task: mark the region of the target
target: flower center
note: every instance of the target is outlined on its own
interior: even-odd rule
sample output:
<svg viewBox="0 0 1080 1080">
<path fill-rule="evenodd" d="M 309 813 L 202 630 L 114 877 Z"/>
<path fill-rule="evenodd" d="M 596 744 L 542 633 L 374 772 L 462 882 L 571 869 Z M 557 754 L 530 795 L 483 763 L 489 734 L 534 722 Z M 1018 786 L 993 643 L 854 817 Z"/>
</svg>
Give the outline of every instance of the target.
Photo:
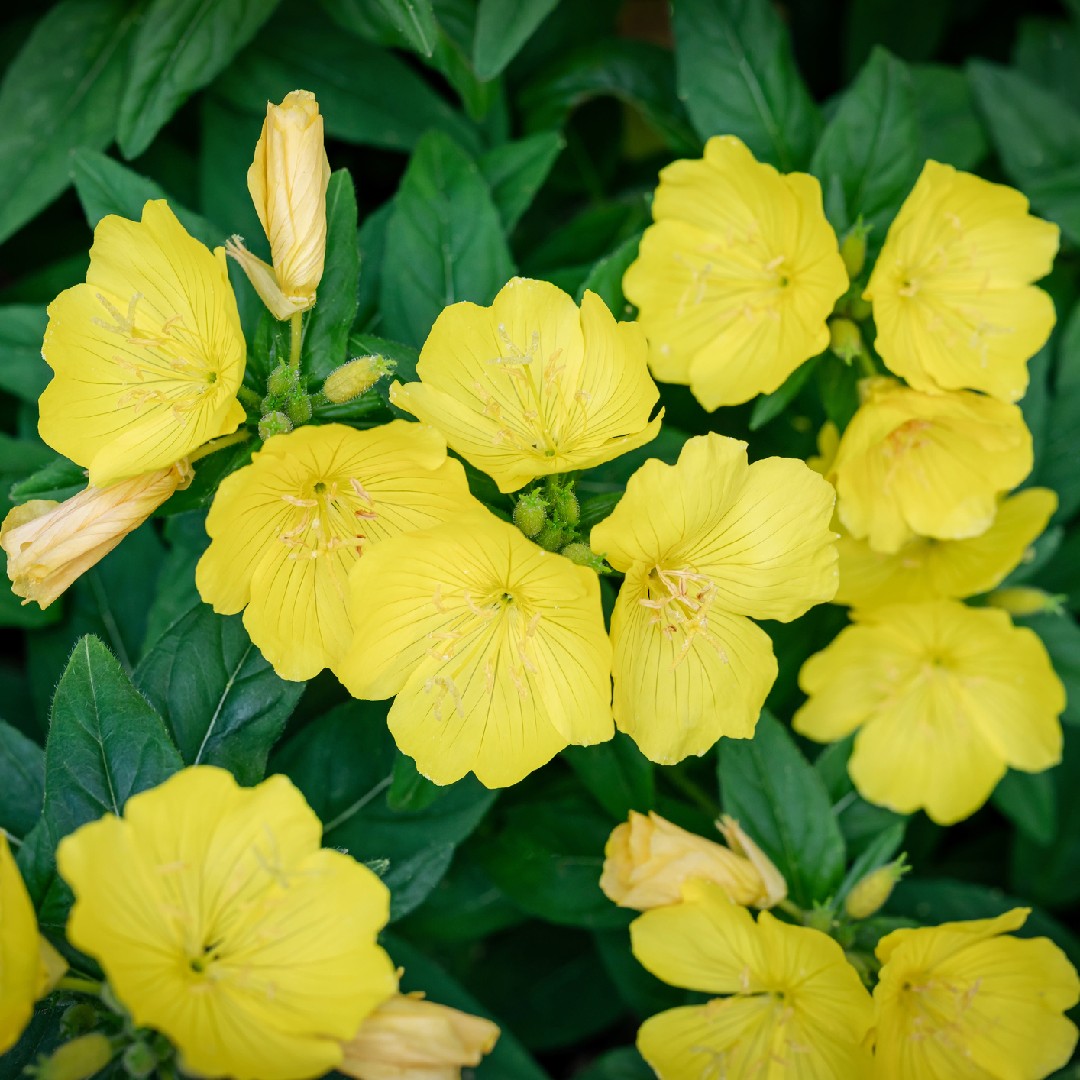
<svg viewBox="0 0 1080 1080">
<path fill-rule="evenodd" d="M 980 989 L 980 979 L 965 986 L 917 974 L 908 978 L 901 986 L 900 1001 L 905 1036 L 914 1041 L 933 1039 L 952 1049 L 963 1050 L 967 1043 L 964 1027 L 968 1014 Z"/>
<path fill-rule="evenodd" d="M 289 559 L 316 559 L 340 549 L 354 549 L 358 556 L 366 537 L 361 524 L 377 517 L 372 498 L 356 478 L 322 478 L 315 481 L 298 495 L 284 494 L 281 499 L 295 509 L 287 516 L 284 527 L 279 533 L 279 540 L 290 548 Z"/>
<path fill-rule="evenodd" d="M 646 596 L 639 599 L 639 603 L 652 612 L 651 624 L 659 627 L 660 631 L 671 640 L 681 639 L 679 650 L 673 662 L 673 669 L 683 661 L 693 646 L 695 638 L 700 637 L 714 648 L 723 661 L 727 663 L 727 656 L 720 642 L 708 628 L 708 613 L 716 592 L 716 586 L 711 579 L 688 568 L 669 570 L 656 565 L 648 575 Z"/>
</svg>

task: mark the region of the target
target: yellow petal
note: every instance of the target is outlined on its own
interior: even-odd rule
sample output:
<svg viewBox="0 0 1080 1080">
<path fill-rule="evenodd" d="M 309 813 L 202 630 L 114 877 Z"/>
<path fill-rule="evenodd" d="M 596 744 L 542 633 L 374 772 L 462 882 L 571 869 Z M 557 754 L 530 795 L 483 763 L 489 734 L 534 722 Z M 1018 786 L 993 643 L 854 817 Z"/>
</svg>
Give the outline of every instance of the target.
<svg viewBox="0 0 1080 1080">
<path fill-rule="evenodd" d="M 6 835 L 0 831 L 0 1054 L 4 1053 L 16 1043 L 33 1013 L 34 1002 L 39 993 L 41 964 L 38 947 L 38 929 L 34 910 L 19 871 L 11 854 Z"/>
</svg>

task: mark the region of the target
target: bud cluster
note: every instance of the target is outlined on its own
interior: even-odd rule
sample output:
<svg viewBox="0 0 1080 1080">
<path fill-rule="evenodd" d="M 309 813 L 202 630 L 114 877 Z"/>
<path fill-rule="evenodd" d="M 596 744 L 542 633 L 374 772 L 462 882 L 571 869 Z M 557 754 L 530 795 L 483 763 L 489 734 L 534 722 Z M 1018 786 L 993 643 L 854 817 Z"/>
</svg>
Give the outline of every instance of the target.
<svg viewBox="0 0 1080 1080">
<path fill-rule="evenodd" d="M 559 552 L 576 564 L 589 567 L 599 573 L 607 571 L 603 558 L 593 553 L 586 540 L 579 537 L 578 528 L 582 521 L 581 507 L 574 489 L 574 480 L 553 476 L 518 496 L 513 513 L 514 524 L 528 537 L 545 550 Z"/>
</svg>

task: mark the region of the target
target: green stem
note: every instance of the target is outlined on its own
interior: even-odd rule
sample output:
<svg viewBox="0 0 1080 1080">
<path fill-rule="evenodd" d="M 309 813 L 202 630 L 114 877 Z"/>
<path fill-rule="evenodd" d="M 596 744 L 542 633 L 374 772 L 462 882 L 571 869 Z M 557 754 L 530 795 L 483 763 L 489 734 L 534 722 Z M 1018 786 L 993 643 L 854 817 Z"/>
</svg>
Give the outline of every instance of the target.
<svg viewBox="0 0 1080 1080">
<path fill-rule="evenodd" d="M 302 312 L 295 312 L 290 319 L 291 338 L 290 345 L 290 366 L 295 370 L 299 370 L 302 341 L 302 323 L 303 317 Z"/>
<path fill-rule="evenodd" d="M 248 409 L 257 410 L 261 408 L 262 397 L 255 391 L 249 387 L 242 385 L 237 389 L 237 395 L 242 404 Z"/>
<path fill-rule="evenodd" d="M 864 378 L 874 378 L 878 377 L 880 373 L 876 367 L 872 358 L 868 352 L 864 350 L 855 357 Z"/>
<path fill-rule="evenodd" d="M 2 827 L 0 827 L 0 833 L 7 839 L 8 843 L 17 847 L 21 845 L 23 841 Z"/>
<path fill-rule="evenodd" d="M 785 898 L 777 903 L 776 907 L 791 916 L 801 925 L 805 922 L 805 912 L 793 902 L 789 899 Z"/>
<path fill-rule="evenodd" d="M 55 990 L 66 990 L 81 993 L 89 994 L 96 997 L 100 995 L 102 984 L 89 978 L 73 975 L 64 975 L 55 986 Z"/>
</svg>

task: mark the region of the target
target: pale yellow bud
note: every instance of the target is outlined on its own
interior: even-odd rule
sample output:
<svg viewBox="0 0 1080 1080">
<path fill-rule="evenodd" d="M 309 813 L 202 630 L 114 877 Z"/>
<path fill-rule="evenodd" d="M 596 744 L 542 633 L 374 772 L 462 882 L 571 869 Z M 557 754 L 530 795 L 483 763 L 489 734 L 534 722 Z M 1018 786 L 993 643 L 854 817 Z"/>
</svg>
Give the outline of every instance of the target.
<svg viewBox="0 0 1080 1080">
<path fill-rule="evenodd" d="M 367 391 L 382 377 L 394 373 L 394 362 L 385 357 L 377 354 L 355 358 L 330 373 L 323 384 L 322 392 L 329 401 L 336 403 L 343 403 L 352 400 Z"/>
<path fill-rule="evenodd" d="M 852 919 L 866 919 L 876 913 L 888 900 L 896 883 L 909 868 L 902 854 L 898 859 L 867 874 L 854 886 L 846 898 L 844 904 L 846 914 Z"/>
<path fill-rule="evenodd" d="M 690 879 L 704 879 L 718 884 L 735 904 L 770 907 L 787 894 L 783 880 L 764 856 L 728 818 L 720 827 L 729 829 L 736 839 L 750 845 L 738 852 L 685 830 L 652 812 L 647 816 L 631 812 L 629 821 L 614 828 L 605 849 L 605 861 L 599 885 L 605 894 L 618 905 L 643 911 L 680 902 L 683 884 Z M 765 876 L 753 859 L 763 860 L 767 868 Z"/>
<path fill-rule="evenodd" d="M 424 1000 L 422 995 L 396 995 L 381 1005 L 364 1020 L 356 1036 L 344 1048 L 344 1059 L 337 1067 L 338 1071 L 361 1080 L 459 1080 L 462 1068 L 476 1066 L 493 1047 L 499 1036 L 499 1028 L 489 1020 Z"/>
<path fill-rule="evenodd" d="M 7 568 L 13 591 L 27 602 L 34 601 L 44 608 L 58 598 L 76 579 L 118 545 L 123 538 L 141 524 L 176 491 L 187 486 L 194 475 L 186 460 L 173 466 L 124 480 L 105 488 L 88 487 L 63 503 L 38 499 L 13 508 L 0 526 L 0 546 L 8 554 Z"/>
<path fill-rule="evenodd" d="M 82 1036 L 60 1046 L 48 1058 L 41 1061 L 31 1070 L 36 1080 L 86 1080 L 100 1071 L 112 1060 L 114 1053 L 109 1039 L 104 1034 L 95 1033 Z"/>
<path fill-rule="evenodd" d="M 987 604 L 1005 611 L 1010 615 L 1019 617 L 1042 613 L 1053 613 L 1061 611 L 1063 596 L 1053 595 L 1035 587 L 1013 587 L 995 590 L 986 597 Z"/>
<path fill-rule="evenodd" d="M 227 244 L 227 252 L 240 264 L 269 310 L 279 321 L 313 307 L 324 267 L 327 228 L 326 195 L 330 172 L 324 146 L 323 122 L 314 94 L 298 89 L 287 95 L 280 105 L 267 104 L 267 115 L 247 176 L 249 191 L 271 248 L 272 267 L 247 251 L 239 237 L 233 237 Z"/>
</svg>

